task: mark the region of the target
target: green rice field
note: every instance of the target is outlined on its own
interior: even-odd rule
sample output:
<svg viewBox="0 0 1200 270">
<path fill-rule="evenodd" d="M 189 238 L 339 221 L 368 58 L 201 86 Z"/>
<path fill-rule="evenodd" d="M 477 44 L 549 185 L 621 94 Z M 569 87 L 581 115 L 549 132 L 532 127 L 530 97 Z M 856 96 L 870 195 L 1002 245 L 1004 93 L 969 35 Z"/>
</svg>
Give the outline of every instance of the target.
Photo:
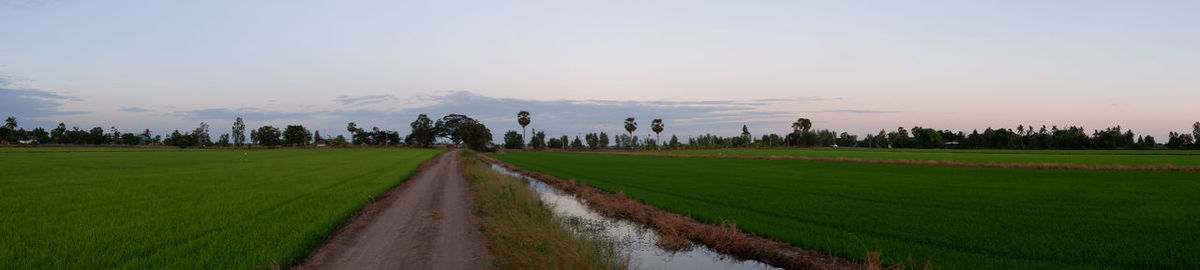
<svg viewBox="0 0 1200 270">
<path fill-rule="evenodd" d="M 964 150 L 942 149 L 883 149 L 861 148 L 823 148 L 821 149 L 736 149 L 647 152 L 639 152 L 647 154 L 690 155 L 764 156 L 792 156 L 818 158 L 849 158 L 873 160 L 948 161 L 970 163 L 989 163 L 1012 164 L 1020 163 L 1098 165 L 1105 166 L 1200 166 L 1200 151 L 1172 150 Z"/>
<path fill-rule="evenodd" d="M 0 256 L 0 269 L 243 269 L 285 267 L 302 260 L 374 196 L 394 187 L 414 172 L 420 164 L 438 154 L 440 150 L 420 149 L 210 150 L 87 148 L 54 149 L 50 148 L 27 148 L 32 152 L 0 148 Z"/>
<path fill-rule="evenodd" d="M 927 262 L 937 269 L 1200 269 L 1200 173 L 1184 172 L 1069 170 L 1043 170 L 899 165 L 781 160 L 682 158 L 515 151 L 491 156 L 521 167 L 579 181 L 610 192 L 623 191 L 627 196 L 669 211 L 687 214 L 706 222 L 732 221 L 743 230 L 812 250 L 861 261 L 871 252 L 880 252 L 886 265 L 922 268 Z M 1102 162 L 1085 155 L 1045 155 L 1061 162 Z M 794 151 L 800 153 L 888 155 L 892 152 Z"/>
</svg>

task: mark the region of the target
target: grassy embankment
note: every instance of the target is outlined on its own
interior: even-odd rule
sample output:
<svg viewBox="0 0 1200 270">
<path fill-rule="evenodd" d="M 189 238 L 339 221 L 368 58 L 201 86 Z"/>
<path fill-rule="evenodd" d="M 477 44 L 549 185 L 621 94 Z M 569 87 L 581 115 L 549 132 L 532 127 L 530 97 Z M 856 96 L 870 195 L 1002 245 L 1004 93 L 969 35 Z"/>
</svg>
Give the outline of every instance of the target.
<svg viewBox="0 0 1200 270">
<path fill-rule="evenodd" d="M 480 222 L 494 266 L 500 269 L 625 269 L 628 265 L 627 259 L 617 253 L 611 244 L 602 240 L 575 233 L 564 220 L 554 215 L 523 180 L 512 178 L 494 171 L 485 163 L 479 160 L 472 151 L 462 151 L 459 159 L 475 200 L 475 213 Z"/>
<path fill-rule="evenodd" d="M 685 213 L 712 224 L 731 220 L 747 231 L 840 257 L 862 260 L 868 251 L 881 251 L 884 263 L 919 268 L 928 260 L 935 268 L 1011 269 L 1194 268 L 1200 265 L 1200 215 L 1200 182 L 1200 172 L 1153 172 L 1008 169 L 767 160 L 672 158 L 541 152 L 512 152 L 492 156 L 527 169 L 585 183 L 610 192 L 622 191 L 628 196 L 675 213 Z"/>
<path fill-rule="evenodd" d="M 373 197 L 390 189 L 415 172 L 419 165 L 442 151 L 429 149 L 344 149 L 247 151 L 221 150 L 79 152 L 66 148 L 62 152 L 24 153 L 0 153 L 0 237 L 0 269 L 130 269 L 163 268 L 241 269 L 293 265 L 314 251 L 328 235 L 341 226 Z"/>
<path fill-rule="evenodd" d="M 823 149 L 735 149 L 647 152 L 635 152 L 639 154 L 700 155 L 748 156 L 789 156 L 815 158 L 841 158 L 875 160 L 941 161 L 976 163 L 1021 164 L 1027 163 L 1042 164 L 1065 164 L 1111 166 L 1200 166 L 1200 151 L 1160 150 L 958 150 L 936 149 L 896 149 L 827 148 Z"/>
</svg>

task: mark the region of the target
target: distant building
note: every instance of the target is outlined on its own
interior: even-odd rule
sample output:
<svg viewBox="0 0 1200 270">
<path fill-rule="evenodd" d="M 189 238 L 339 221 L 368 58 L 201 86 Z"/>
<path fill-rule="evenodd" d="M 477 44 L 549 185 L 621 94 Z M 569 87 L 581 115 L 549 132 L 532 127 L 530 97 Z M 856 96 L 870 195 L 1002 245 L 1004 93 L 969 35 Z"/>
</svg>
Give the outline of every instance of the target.
<svg viewBox="0 0 1200 270">
<path fill-rule="evenodd" d="M 326 147 L 327 145 L 327 141 L 324 139 L 319 139 L 321 140 L 316 140 L 315 144 L 317 148 L 318 147 Z"/>
</svg>

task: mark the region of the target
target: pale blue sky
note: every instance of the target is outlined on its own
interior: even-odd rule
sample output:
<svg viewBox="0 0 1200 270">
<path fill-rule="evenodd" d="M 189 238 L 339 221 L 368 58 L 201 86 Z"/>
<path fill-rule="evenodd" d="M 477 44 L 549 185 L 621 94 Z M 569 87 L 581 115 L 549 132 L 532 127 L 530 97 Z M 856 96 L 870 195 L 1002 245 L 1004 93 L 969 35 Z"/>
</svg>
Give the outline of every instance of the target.
<svg viewBox="0 0 1200 270">
<path fill-rule="evenodd" d="M 800 115 L 817 120 L 817 127 L 861 134 L 899 126 L 962 129 L 1032 125 L 1082 125 L 1093 130 L 1116 124 L 1156 136 L 1188 129 L 1200 116 L 1200 1 L 480 1 L 72 1 L 0 0 L 0 112 L 33 124 L 66 122 L 73 127 L 114 126 L 124 130 L 190 129 L 203 120 L 211 123 L 216 134 L 225 132 L 233 115 L 244 115 L 251 125 L 299 123 L 330 133 L 344 132 L 345 121 L 403 131 L 419 111 L 436 116 L 462 110 L 486 120 L 495 132 L 519 128 L 513 119 L 517 110 L 530 109 L 535 115 L 533 126 L 559 135 L 595 131 L 618 132 L 624 115 L 666 119 L 669 133 L 684 135 L 709 132 L 732 136 L 746 123 L 754 133 L 787 132 L 789 123 Z"/>
</svg>

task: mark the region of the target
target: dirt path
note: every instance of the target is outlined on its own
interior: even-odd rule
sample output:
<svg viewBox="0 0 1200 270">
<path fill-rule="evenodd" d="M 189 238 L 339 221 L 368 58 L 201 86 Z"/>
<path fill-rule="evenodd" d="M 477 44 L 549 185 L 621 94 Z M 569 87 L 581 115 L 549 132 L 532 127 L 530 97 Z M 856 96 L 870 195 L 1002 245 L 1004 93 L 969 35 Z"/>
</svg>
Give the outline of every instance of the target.
<svg viewBox="0 0 1200 270">
<path fill-rule="evenodd" d="M 449 151 L 436 157 L 418 173 L 390 192 L 383 198 L 364 209 L 364 213 L 336 233 L 310 258 L 295 269 L 485 269 L 490 268 L 486 250 L 472 213 L 473 202 L 457 160 L 458 151 Z"/>
</svg>

